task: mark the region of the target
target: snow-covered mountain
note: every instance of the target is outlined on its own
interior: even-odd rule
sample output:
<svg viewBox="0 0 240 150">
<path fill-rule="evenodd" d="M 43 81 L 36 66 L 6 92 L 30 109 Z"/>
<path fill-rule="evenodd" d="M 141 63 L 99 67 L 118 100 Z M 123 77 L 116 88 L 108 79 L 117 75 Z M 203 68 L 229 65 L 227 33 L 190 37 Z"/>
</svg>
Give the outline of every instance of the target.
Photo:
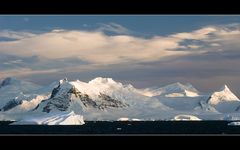
<svg viewBox="0 0 240 150">
<path fill-rule="evenodd" d="M 37 98 L 38 99 L 41 99 L 40 97 L 41 97 L 40 93 L 37 93 L 37 90 L 41 88 L 41 86 L 30 82 L 19 80 L 18 80 L 14 78 L 5 78 L 0 85 L 0 109 L 1 111 L 5 111 L 10 109 L 22 103 L 24 99 L 25 100 L 28 101 L 34 100 L 31 102 L 35 102 Z M 43 99 L 45 98 L 43 95 L 42 100 Z"/>
<path fill-rule="evenodd" d="M 212 105 L 216 105 L 223 102 L 231 102 L 235 101 L 240 102 L 240 101 L 235 94 L 233 94 L 229 88 L 228 89 L 227 85 L 224 85 L 220 90 L 213 93 L 211 95 L 208 100 L 208 103 Z"/>
<path fill-rule="evenodd" d="M 33 83 L 10 78 L 5 79 L 0 85 L 0 120 L 17 120 L 16 124 L 46 124 L 50 125 L 55 124 L 83 124 L 85 120 L 118 120 L 121 118 L 128 118 L 128 120 L 133 120 L 136 118 L 139 120 L 178 120 L 182 118 L 178 116 L 192 116 L 190 117 L 183 117 L 184 120 L 193 120 L 197 118 L 200 120 L 211 120 L 232 118 L 228 116 L 234 116 L 234 118 L 240 118 L 239 112 L 240 108 L 240 101 L 230 90 L 226 85 L 222 89 L 211 94 L 201 94 L 190 84 L 175 83 L 159 88 L 138 89 L 129 84 L 125 85 L 110 78 L 103 78 L 99 77 L 87 82 L 83 82 L 78 80 L 74 81 L 69 81 L 64 79 L 54 82 L 47 86 L 40 86 Z"/>
<path fill-rule="evenodd" d="M 198 92 L 192 85 L 188 83 L 186 84 L 182 84 L 178 82 L 159 88 L 149 88 L 141 90 L 140 91 L 144 93 L 144 95 L 151 97 L 157 96 L 174 97 L 194 97 L 199 96 Z"/>
<path fill-rule="evenodd" d="M 70 109 L 74 109 L 78 104 L 78 110 L 84 110 L 90 108 L 92 108 L 102 110 L 109 108 L 122 108 L 130 106 L 125 102 L 115 99 L 104 93 L 100 89 L 96 89 L 95 88 L 96 92 L 86 91 L 87 86 L 88 85 L 84 83 L 79 81 L 72 82 L 68 82 L 67 79 L 65 79 L 59 81 L 59 85 L 55 88 L 54 88 L 50 97 L 50 98 L 42 102 L 37 106 L 36 110 L 42 109 L 41 110 L 41 111 L 49 113 L 51 111 L 65 111 Z M 109 84 L 118 84 L 112 82 L 114 81 L 109 79 L 111 83 Z M 92 90 L 92 88 L 88 89 L 87 90 Z M 91 80 L 90 84 L 93 82 Z M 94 87 L 96 88 L 96 86 L 92 86 Z M 98 80 L 100 79 L 95 79 Z"/>
<path fill-rule="evenodd" d="M 13 92 L 11 93 L 17 92 L 15 93 L 20 92 L 29 92 L 33 90 L 35 90 L 41 87 L 41 86 L 38 85 L 31 82 L 24 81 L 16 79 L 16 78 L 9 77 L 5 79 L 4 79 L 0 85 L 0 88 L 1 92 Z"/>
<path fill-rule="evenodd" d="M 223 112 L 229 112 L 238 110 L 238 108 L 240 105 L 240 101 L 235 94 L 233 94 L 229 88 L 228 89 L 227 85 L 224 85 L 220 90 L 212 93 L 208 99 L 208 104 L 209 104 L 215 107 L 218 111 Z"/>
</svg>

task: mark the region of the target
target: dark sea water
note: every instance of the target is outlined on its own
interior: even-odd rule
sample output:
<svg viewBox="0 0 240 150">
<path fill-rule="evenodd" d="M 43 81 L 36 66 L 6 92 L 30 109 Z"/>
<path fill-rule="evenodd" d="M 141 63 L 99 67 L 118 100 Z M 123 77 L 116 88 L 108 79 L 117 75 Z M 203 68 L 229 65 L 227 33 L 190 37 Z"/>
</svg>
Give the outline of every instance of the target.
<svg viewBox="0 0 240 150">
<path fill-rule="evenodd" d="M 117 121 L 113 122 L 103 121 L 86 121 L 84 125 L 71 125 L 66 126 L 56 125 L 52 126 L 44 125 L 8 125 L 12 122 L 0 122 L 0 134 L 71 134 L 75 134 L 77 135 L 82 134 L 86 135 L 87 134 L 146 134 L 240 134 L 240 126 L 229 126 L 227 121 Z"/>
</svg>

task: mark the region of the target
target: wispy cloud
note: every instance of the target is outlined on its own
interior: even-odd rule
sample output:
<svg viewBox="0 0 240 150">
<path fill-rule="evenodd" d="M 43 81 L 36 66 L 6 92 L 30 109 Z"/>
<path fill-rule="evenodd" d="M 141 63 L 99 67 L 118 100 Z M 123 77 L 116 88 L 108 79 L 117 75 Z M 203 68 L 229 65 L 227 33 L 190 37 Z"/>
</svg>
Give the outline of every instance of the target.
<svg viewBox="0 0 240 150">
<path fill-rule="evenodd" d="M 189 47 L 191 49 L 198 49 L 202 46 L 198 45 L 191 44 L 193 45 L 187 45 L 187 47 Z"/>
<path fill-rule="evenodd" d="M 171 35 L 171 37 L 178 38 L 184 40 L 201 40 L 205 39 L 209 37 L 209 34 L 214 33 L 217 31 L 216 27 L 206 27 L 199 29 L 192 32 L 188 32 L 178 33 Z"/>
<path fill-rule="evenodd" d="M 0 37 L 6 37 L 18 39 L 17 41 L 0 42 L 0 52 L 3 53 L 21 56 L 27 56 L 29 57 L 35 55 L 44 58 L 52 59 L 69 58 L 75 57 L 90 63 L 103 64 L 113 64 L 134 61 L 153 61 L 164 60 L 173 57 L 179 57 L 190 54 L 216 51 L 219 52 L 219 45 L 225 52 L 225 49 L 235 49 L 240 48 L 238 39 L 240 38 L 240 30 L 234 26 L 236 28 L 228 28 L 228 26 L 221 27 L 215 26 L 209 26 L 190 32 L 175 33 L 175 34 L 164 36 L 157 36 L 150 38 L 145 38 L 128 35 L 107 35 L 101 32 L 103 30 L 115 31 L 119 33 L 126 33 L 128 30 L 117 24 L 113 23 L 109 25 L 104 24 L 102 30 L 100 31 L 66 30 L 61 29 L 53 30 L 51 32 L 36 34 L 25 32 L 20 32 L 5 30 L 0 33 Z M 188 40 L 193 40 L 193 42 L 183 43 Z M 196 44 L 196 41 L 201 42 L 201 44 Z M 198 51 L 194 50 L 198 48 Z"/>
<path fill-rule="evenodd" d="M 1 30 L 0 33 L 0 38 L 6 38 L 19 40 L 20 39 L 28 38 L 36 36 L 36 34 L 28 32 L 20 31 L 5 30 Z"/>
<path fill-rule="evenodd" d="M 11 77 L 20 77 L 32 75 L 36 74 L 41 75 L 43 74 L 54 73 L 58 72 L 58 69 L 54 69 L 40 70 L 34 70 L 27 68 L 19 68 L 17 69 L 13 69 L 4 71 L 0 71 L 0 78 L 5 78 L 10 76 Z"/>
<path fill-rule="evenodd" d="M 171 57 L 185 55 L 190 52 L 184 51 L 172 51 L 181 47 L 179 43 L 179 39 L 175 38 L 167 37 L 154 37 L 150 39 L 146 39 L 132 36 L 128 35 L 120 35 L 110 36 L 105 34 L 101 32 L 96 32 L 73 30 L 60 30 L 56 31 L 54 30 L 51 32 L 45 33 L 35 36 L 28 38 L 24 38 L 17 41 L 5 42 L 0 42 L 0 52 L 10 54 L 22 56 L 31 56 L 35 55 L 46 58 L 51 59 L 67 58 L 72 57 L 77 57 L 82 60 L 92 63 L 103 64 L 111 64 L 124 62 L 129 61 L 151 61 Z"/>
<path fill-rule="evenodd" d="M 116 23 L 111 23 L 107 24 L 103 23 L 98 24 L 101 26 L 96 30 L 102 32 L 108 31 L 119 34 L 129 34 L 130 32 L 131 31 L 121 25 Z"/>
</svg>

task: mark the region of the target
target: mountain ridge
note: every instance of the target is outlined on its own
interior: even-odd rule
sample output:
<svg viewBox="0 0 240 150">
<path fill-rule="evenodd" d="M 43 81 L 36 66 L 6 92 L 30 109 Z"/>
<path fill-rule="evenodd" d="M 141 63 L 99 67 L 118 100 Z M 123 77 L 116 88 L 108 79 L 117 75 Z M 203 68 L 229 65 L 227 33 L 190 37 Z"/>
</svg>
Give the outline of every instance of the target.
<svg viewBox="0 0 240 150">
<path fill-rule="evenodd" d="M 202 94 L 189 83 L 185 84 L 178 82 L 154 89 L 149 88 L 143 89 L 138 89 L 130 84 L 123 84 L 110 78 L 98 77 L 87 82 L 79 81 L 81 80 L 70 81 L 66 78 L 56 81 L 45 87 L 40 86 L 30 87 L 34 85 L 33 83 L 22 81 L 17 81 L 23 84 L 11 84 L 15 79 L 8 78 L 1 83 L 0 94 L 1 101 L 0 104 L 0 113 L 3 118 L 11 118 L 14 120 L 22 122 L 30 117 L 43 118 L 40 116 L 51 116 L 51 114 L 61 114 L 68 111 L 71 115 L 61 115 L 79 119 L 82 117 L 86 120 L 119 120 L 119 118 L 137 118 L 141 120 L 170 120 L 179 119 L 179 116 L 192 116 L 190 117 L 183 117 L 183 119 L 189 118 L 190 119 L 198 118 L 202 120 L 206 118 L 216 120 L 226 118 L 237 118 L 235 117 L 224 117 L 227 115 L 231 115 L 238 116 L 240 105 L 240 101 L 230 90 L 226 84 L 219 90 L 210 94 Z M 12 93 L 15 89 L 19 90 L 13 95 Z M 56 120 L 65 120 L 59 118 Z M 21 87 L 26 85 L 27 88 Z M 75 121 L 80 123 L 82 121 Z"/>
</svg>

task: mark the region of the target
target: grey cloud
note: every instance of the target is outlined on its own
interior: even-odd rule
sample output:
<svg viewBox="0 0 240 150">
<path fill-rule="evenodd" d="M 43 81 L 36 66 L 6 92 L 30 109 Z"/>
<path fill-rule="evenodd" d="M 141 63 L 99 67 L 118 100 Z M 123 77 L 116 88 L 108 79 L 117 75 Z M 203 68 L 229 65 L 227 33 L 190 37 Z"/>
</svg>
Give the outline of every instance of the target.
<svg viewBox="0 0 240 150">
<path fill-rule="evenodd" d="M 0 54 L 0 78 L 4 78 L 10 76 L 17 76 L 15 77 L 27 76 L 39 73 L 40 74 L 49 73 L 53 74 L 52 73 L 56 74 L 61 71 L 63 71 L 67 68 L 72 67 L 78 67 L 83 65 L 87 65 L 90 63 L 81 60 L 78 58 L 70 58 L 56 59 L 52 59 L 42 58 L 38 56 L 27 57 L 23 57 L 12 55 L 4 54 Z"/>
<path fill-rule="evenodd" d="M 13 55 L 6 54 L 2 53 L 0 53 L 0 70 L 4 71 L 5 70 L 15 69 L 20 68 L 25 68 L 29 66 L 31 66 L 37 63 L 39 60 L 37 56 L 28 57 L 24 57 Z"/>
</svg>

